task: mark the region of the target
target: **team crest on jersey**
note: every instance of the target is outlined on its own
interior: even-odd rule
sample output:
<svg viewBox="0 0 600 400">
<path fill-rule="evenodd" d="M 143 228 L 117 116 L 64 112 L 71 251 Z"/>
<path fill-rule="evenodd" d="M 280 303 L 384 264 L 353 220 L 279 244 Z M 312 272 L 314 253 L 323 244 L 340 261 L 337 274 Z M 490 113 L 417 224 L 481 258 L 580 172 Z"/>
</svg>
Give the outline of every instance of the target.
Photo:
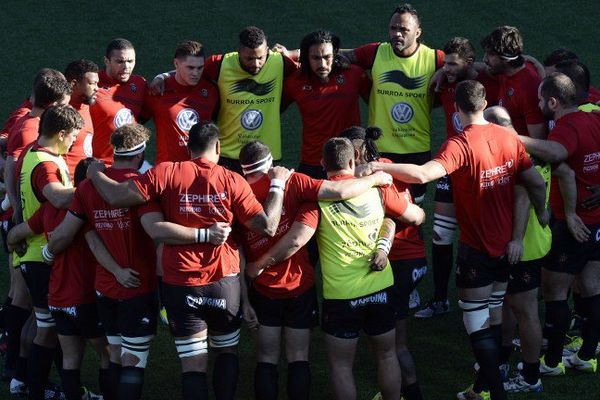
<svg viewBox="0 0 600 400">
<path fill-rule="evenodd" d="M 181 110 L 178 114 L 176 118 L 176 123 L 179 128 L 183 131 L 188 132 L 194 124 L 195 125 L 199 120 L 199 116 L 196 110 L 187 108 Z"/>
<path fill-rule="evenodd" d="M 240 122 L 243 128 L 247 130 L 256 130 L 262 125 L 263 121 L 263 116 L 260 110 L 256 109 L 249 109 L 244 111 L 240 118 Z"/>
<path fill-rule="evenodd" d="M 401 124 L 408 123 L 412 119 L 414 115 L 414 111 L 410 104 L 404 102 L 400 102 L 395 104 L 392 108 L 391 113 L 393 120 Z"/>
<path fill-rule="evenodd" d="M 88 132 L 88 133 L 85 138 L 83 144 L 83 150 L 86 157 L 92 157 L 93 155 L 93 148 L 92 146 L 93 134 Z"/>
<path fill-rule="evenodd" d="M 403 71 L 399 70 L 392 70 L 386 72 L 382 74 L 379 80 L 379 83 L 395 83 L 406 89 L 411 90 L 417 89 L 425 85 L 426 81 L 426 77 L 424 75 L 415 77 L 410 77 L 406 75 Z"/>
<path fill-rule="evenodd" d="M 462 133 L 463 131 L 462 123 L 461 123 L 458 112 L 454 112 L 452 116 L 452 121 L 454 129 L 456 133 Z"/>
<path fill-rule="evenodd" d="M 130 109 L 126 108 L 122 108 L 115 114 L 114 121 L 113 121 L 116 128 L 119 128 L 126 124 L 130 124 L 134 122 L 134 117 L 133 113 Z"/>
<path fill-rule="evenodd" d="M 252 93 L 257 96 L 263 96 L 271 92 L 275 87 L 275 79 L 268 82 L 262 83 L 257 82 L 252 79 L 248 78 L 239 81 L 232 85 L 229 94 L 244 92 Z"/>
<path fill-rule="evenodd" d="M 548 128 L 550 132 L 554 127 L 555 127 L 556 123 L 554 120 L 550 120 L 549 122 L 548 120 Z"/>
<path fill-rule="evenodd" d="M 200 91 L 201 96 L 205 98 L 208 98 L 209 94 L 207 88 L 206 90 L 205 88 Z"/>
<path fill-rule="evenodd" d="M 131 83 L 130 86 L 130 90 L 134 93 L 138 92 L 137 91 L 137 85 L 136 87 L 135 83 Z"/>
<path fill-rule="evenodd" d="M 512 97 L 514 94 L 514 90 L 511 86 L 511 88 L 508 88 L 507 92 L 507 96 L 510 97 Z"/>
<path fill-rule="evenodd" d="M 312 91 L 312 86 L 307 84 L 302 87 L 302 90 L 308 92 Z"/>
<path fill-rule="evenodd" d="M 345 81 L 345 80 L 344 76 L 340 74 L 336 76 L 336 81 L 338 85 L 343 85 Z"/>
</svg>

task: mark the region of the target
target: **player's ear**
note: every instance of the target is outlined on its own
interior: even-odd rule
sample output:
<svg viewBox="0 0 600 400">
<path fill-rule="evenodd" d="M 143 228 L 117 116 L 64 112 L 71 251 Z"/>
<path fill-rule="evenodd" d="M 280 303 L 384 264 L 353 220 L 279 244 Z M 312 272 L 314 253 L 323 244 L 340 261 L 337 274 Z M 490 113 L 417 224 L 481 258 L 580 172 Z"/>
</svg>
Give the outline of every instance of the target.
<svg viewBox="0 0 600 400">
<path fill-rule="evenodd" d="M 179 59 L 175 58 L 174 57 L 173 62 L 175 69 L 177 69 L 178 65 L 178 60 Z"/>
</svg>

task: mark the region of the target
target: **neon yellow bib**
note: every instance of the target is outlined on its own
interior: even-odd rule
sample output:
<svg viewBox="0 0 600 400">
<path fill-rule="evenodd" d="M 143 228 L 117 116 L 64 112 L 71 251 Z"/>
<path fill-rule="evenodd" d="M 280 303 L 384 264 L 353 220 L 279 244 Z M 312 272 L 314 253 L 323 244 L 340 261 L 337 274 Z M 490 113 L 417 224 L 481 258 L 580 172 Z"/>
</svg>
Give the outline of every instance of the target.
<svg viewBox="0 0 600 400">
<path fill-rule="evenodd" d="M 320 220 L 317 232 L 317 238 L 323 281 L 323 298 L 328 299 L 351 299 L 371 294 L 393 285 L 393 274 L 389 263 L 383 271 L 372 271 L 369 266 L 369 259 L 376 247 L 376 241 L 384 216 L 381 196 L 378 189 L 373 188 L 362 195 L 346 201 L 324 202 L 319 202 L 320 214 Z"/>
<path fill-rule="evenodd" d="M 543 227 L 539 224 L 534 208 L 530 206 L 528 223 L 523 242 L 524 251 L 522 261 L 526 261 L 535 260 L 543 257 L 549 252 L 552 241 L 552 234 L 549 226 Z M 551 166 L 547 163 L 541 163 L 534 159 L 535 167 L 543 178 L 546 184 L 546 208 L 548 205 L 550 191 L 551 171 Z"/>
<path fill-rule="evenodd" d="M 26 221 L 39 209 L 41 205 L 34 192 L 31 179 L 34 168 L 39 164 L 43 162 L 54 162 L 59 168 L 62 182 L 65 187 L 72 187 L 66 163 L 62 157 L 50 154 L 46 152 L 30 148 L 24 157 L 20 177 L 20 191 L 23 220 Z M 45 234 L 31 236 L 27 240 L 27 250 L 24 256 L 20 258 L 20 262 L 32 261 L 39 262 L 44 262 L 41 253 L 43 246 L 47 243 Z"/>
<path fill-rule="evenodd" d="M 284 62 L 281 54 L 270 52 L 266 62 L 263 67 L 257 75 L 251 75 L 241 68 L 237 51 L 223 55 L 218 81 L 218 85 L 220 96 L 220 108 L 217 121 L 221 134 L 220 139 L 222 156 L 238 160 L 241 147 L 250 141 L 259 140 L 269 147 L 275 160 L 281 159 L 281 137 L 280 110 L 283 81 Z"/>
<path fill-rule="evenodd" d="M 390 43 L 381 43 L 378 48 L 371 72 L 373 83 L 369 100 L 369 125 L 380 127 L 383 131 L 383 135 L 377 142 L 380 151 L 401 154 L 425 152 L 430 150 L 431 112 L 433 100 L 428 94 L 429 81 L 436 70 L 436 51 L 422 44 L 412 56 L 405 58 L 396 56 Z"/>
</svg>

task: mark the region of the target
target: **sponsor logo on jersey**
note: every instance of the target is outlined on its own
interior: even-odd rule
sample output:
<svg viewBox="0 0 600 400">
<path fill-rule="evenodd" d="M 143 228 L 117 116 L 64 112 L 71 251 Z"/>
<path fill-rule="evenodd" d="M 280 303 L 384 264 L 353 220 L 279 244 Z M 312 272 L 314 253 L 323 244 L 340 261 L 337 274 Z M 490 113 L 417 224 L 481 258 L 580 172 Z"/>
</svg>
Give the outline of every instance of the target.
<svg viewBox="0 0 600 400">
<path fill-rule="evenodd" d="M 308 84 L 304 85 L 303 84 L 302 90 L 308 92 L 312 91 L 312 86 Z"/>
<path fill-rule="evenodd" d="M 402 124 L 407 123 L 412 119 L 414 115 L 414 111 L 410 104 L 404 102 L 400 102 L 395 104 L 392 108 L 391 113 L 393 120 L 397 122 Z"/>
<path fill-rule="evenodd" d="M 462 122 L 461 124 L 460 118 L 458 112 L 454 112 L 452 116 L 452 121 L 454 129 L 456 133 L 462 133 L 463 131 Z"/>
<path fill-rule="evenodd" d="M 200 94 L 202 97 L 207 98 L 208 98 L 209 94 L 208 90 L 204 88 L 202 90 L 201 88 Z"/>
<path fill-rule="evenodd" d="M 515 92 L 513 88 L 511 87 L 507 89 L 507 96 L 510 97 L 514 96 L 514 92 Z"/>
<path fill-rule="evenodd" d="M 135 83 L 131 83 L 130 86 L 130 88 L 131 92 L 136 93 L 137 91 L 137 85 L 136 87 Z"/>
<path fill-rule="evenodd" d="M 188 132 L 194 124 L 195 125 L 199 120 L 199 116 L 196 110 L 188 108 L 180 110 L 176 118 L 176 123 L 179 128 L 180 129 L 185 132 Z"/>
<path fill-rule="evenodd" d="M 345 83 L 345 79 L 343 75 L 342 76 L 341 74 L 336 76 L 336 81 L 338 85 L 343 85 Z"/>
<path fill-rule="evenodd" d="M 242 114 L 240 118 L 240 122 L 243 128 L 247 130 L 255 130 L 259 128 L 262 124 L 263 120 L 263 116 L 261 111 L 257 109 L 248 109 L 250 110 L 245 110 Z"/>
<path fill-rule="evenodd" d="M 393 83 L 397 84 L 402 87 L 409 90 L 414 90 L 420 88 L 424 85 L 426 81 L 426 77 L 424 75 L 415 77 L 410 77 L 406 75 L 403 71 L 399 70 L 392 70 L 383 73 L 379 79 L 379 83 Z"/>
<path fill-rule="evenodd" d="M 275 79 L 268 82 L 262 83 L 258 83 L 252 79 L 248 78 L 239 81 L 233 84 L 229 92 L 229 94 L 244 92 L 252 93 L 257 96 L 263 96 L 269 93 L 274 89 L 275 85 Z"/>
<path fill-rule="evenodd" d="M 134 122 L 134 117 L 133 113 L 130 109 L 126 108 L 121 108 L 115 115 L 114 120 L 113 122 L 116 128 L 119 128 L 123 126 L 123 125 L 130 124 Z"/>
<path fill-rule="evenodd" d="M 480 185 L 481 189 L 492 188 L 497 185 L 503 185 L 507 184 L 511 182 L 511 173 L 510 171 L 514 164 L 514 160 L 510 159 L 503 164 L 495 167 L 480 171 Z"/>
</svg>

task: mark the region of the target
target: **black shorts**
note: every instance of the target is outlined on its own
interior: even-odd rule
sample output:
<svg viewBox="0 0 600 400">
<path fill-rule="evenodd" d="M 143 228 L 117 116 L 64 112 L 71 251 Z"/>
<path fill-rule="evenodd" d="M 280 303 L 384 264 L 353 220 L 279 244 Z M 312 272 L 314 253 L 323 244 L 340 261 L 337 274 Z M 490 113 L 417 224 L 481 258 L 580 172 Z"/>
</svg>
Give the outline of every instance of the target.
<svg viewBox="0 0 600 400">
<path fill-rule="evenodd" d="M 99 317 L 107 337 L 112 336 L 139 337 L 150 336 L 156 334 L 158 313 L 158 299 L 156 291 L 126 299 L 118 300 L 104 296 L 97 292 L 97 307 Z"/>
<path fill-rule="evenodd" d="M 552 236 L 552 242 L 551 249 L 544 264 L 544 268 L 554 272 L 566 273 L 574 275 L 581 273 L 586 264 L 591 261 L 600 261 L 600 224 L 588 225 L 587 226 L 591 233 L 588 241 L 584 243 L 580 243 L 574 239 L 568 230 L 566 222 L 562 220 L 552 220 L 551 224 Z"/>
<path fill-rule="evenodd" d="M 49 281 L 52 267 L 44 262 L 22 261 L 19 266 L 24 278 L 27 287 L 33 302 L 33 306 L 37 308 L 48 309 L 48 299 Z"/>
<path fill-rule="evenodd" d="M 180 286 L 163 283 L 163 290 L 164 296 L 163 303 L 166 309 L 171 331 L 174 337 L 183 337 L 190 336 L 208 329 L 210 334 L 226 334 L 234 332 L 241 327 L 242 314 L 240 304 L 240 285 L 239 276 L 229 276 L 207 285 L 197 286 Z"/>
<path fill-rule="evenodd" d="M 445 175 L 445 176 L 438 179 L 436 184 L 436 188 L 435 192 L 434 201 L 442 203 L 448 203 L 452 204 L 454 202 L 451 183 L 451 179 L 449 175 Z"/>
<path fill-rule="evenodd" d="M 410 294 L 417 286 L 427 273 L 427 261 L 424 257 L 419 259 L 399 260 L 390 260 L 394 276 L 394 287 L 396 291 L 396 319 L 401 320 L 407 318 L 409 314 L 409 300 Z"/>
<path fill-rule="evenodd" d="M 304 174 L 314 179 L 326 179 L 327 177 L 326 173 L 323 167 L 321 166 L 315 166 L 303 163 L 300 163 L 297 172 L 303 173 Z"/>
<path fill-rule="evenodd" d="M 324 332 L 338 338 L 347 339 L 354 339 L 359 337 L 360 329 L 370 336 L 376 336 L 390 331 L 395 328 L 395 316 L 396 312 L 395 301 L 395 288 L 392 286 L 385 289 L 369 295 L 353 299 L 339 299 L 323 300 L 322 315 L 322 328 Z"/>
<path fill-rule="evenodd" d="M 496 282 L 507 282 L 509 275 L 509 264 L 505 257 L 491 257 L 487 254 L 479 251 L 459 241 L 458 250 L 456 260 L 456 284 L 457 288 L 477 288 L 486 286 Z"/>
<path fill-rule="evenodd" d="M 541 269 L 547 259 L 543 257 L 539 259 L 524 261 L 509 266 L 509 277 L 507 289 L 507 294 L 513 294 L 525 292 L 539 288 L 541 283 Z"/>
<path fill-rule="evenodd" d="M 249 289 L 249 300 L 256 313 L 260 324 L 273 327 L 287 327 L 295 329 L 307 329 L 312 328 L 318 325 L 318 303 L 315 286 L 295 297 L 282 299 L 272 299 L 264 296 L 252 288 Z"/>
<path fill-rule="evenodd" d="M 406 163 L 411 164 L 422 165 L 426 163 L 431 160 L 431 151 L 419 153 L 402 154 L 390 153 L 381 153 L 381 157 L 390 159 L 394 163 Z M 410 191 L 414 200 L 425 195 L 427 186 L 424 184 L 411 184 Z"/>
<path fill-rule="evenodd" d="M 60 307 L 48 306 L 55 321 L 57 333 L 64 336 L 79 336 L 87 339 L 101 337 L 105 335 L 104 330 L 100 321 L 96 303 L 90 303 L 69 307 Z"/>
</svg>

